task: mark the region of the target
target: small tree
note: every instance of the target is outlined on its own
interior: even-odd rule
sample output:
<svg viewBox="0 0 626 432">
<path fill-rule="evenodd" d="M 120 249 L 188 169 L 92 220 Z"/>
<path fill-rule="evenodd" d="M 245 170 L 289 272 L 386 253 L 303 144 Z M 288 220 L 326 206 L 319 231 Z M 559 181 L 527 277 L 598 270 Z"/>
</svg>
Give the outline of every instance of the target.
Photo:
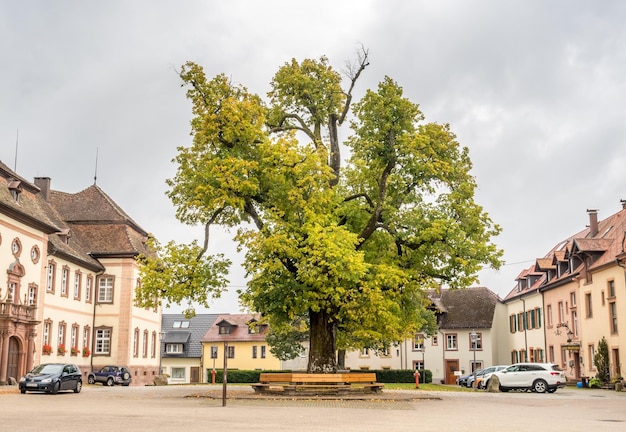
<svg viewBox="0 0 626 432">
<path fill-rule="evenodd" d="M 610 381 L 609 362 L 609 358 L 608 345 L 604 336 L 598 343 L 598 348 L 594 356 L 594 364 L 596 368 L 597 372 L 596 377 L 603 383 L 607 383 Z"/>
</svg>

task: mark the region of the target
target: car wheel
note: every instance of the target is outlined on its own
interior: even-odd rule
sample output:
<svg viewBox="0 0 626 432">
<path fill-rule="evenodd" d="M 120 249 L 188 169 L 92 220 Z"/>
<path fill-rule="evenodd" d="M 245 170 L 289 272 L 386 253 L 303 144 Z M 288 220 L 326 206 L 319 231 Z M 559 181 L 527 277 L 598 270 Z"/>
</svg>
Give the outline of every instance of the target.
<svg viewBox="0 0 626 432">
<path fill-rule="evenodd" d="M 60 383 L 58 380 L 53 386 L 51 392 L 53 394 L 57 394 L 60 389 Z"/>
<path fill-rule="evenodd" d="M 113 378 L 109 377 L 106 382 L 107 387 L 108 386 L 112 386 L 114 385 L 114 381 Z"/>
<path fill-rule="evenodd" d="M 128 372 L 124 372 L 122 377 L 124 381 L 126 381 L 130 378 L 130 374 Z"/>
<path fill-rule="evenodd" d="M 89 377 L 88 375 L 88 383 L 91 384 L 95 384 L 95 377 L 90 375 Z"/>
<path fill-rule="evenodd" d="M 21 394 L 25 394 L 26 393 L 26 389 L 24 388 L 20 388 L 20 390 Z"/>
<path fill-rule="evenodd" d="M 547 389 L 547 391 L 548 393 L 552 393 L 556 392 L 556 388 L 551 388 Z"/>
<path fill-rule="evenodd" d="M 80 392 L 82 388 L 82 382 L 78 381 L 76 384 L 76 386 L 74 390 L 74 393 L 80 393 Z"/>
<path fill-rule="evenodd" d="M 540 393 L 544 393 L 546 392 L 548 388 L 547 383 L 545 380 L 539 379 L 533 383 L 532 390 L 535 392 Z"/>
<path fill-rule="evenodd" d="M 507 388 L 505 388 L 501 386 L 500 385 L 499 390 L 502 392 L 507 392 L 510 390 Z"/>
</svg>

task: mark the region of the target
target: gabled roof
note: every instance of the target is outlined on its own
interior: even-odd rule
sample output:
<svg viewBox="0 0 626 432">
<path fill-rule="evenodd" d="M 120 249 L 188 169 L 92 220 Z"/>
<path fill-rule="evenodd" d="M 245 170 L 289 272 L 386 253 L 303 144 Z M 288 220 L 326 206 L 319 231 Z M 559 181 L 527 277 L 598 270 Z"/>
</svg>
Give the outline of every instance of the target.
<svg viewBox="0 0 626 432">
<path fill-rule="evenodd" d="M 121 209 L 117 204 L 95 184 L 80 192 L 73 194 L 50 190 L 50 202 L 70 228 L 72 239 L 91 255 L 98 257 L 132 257 L 137 255 L 150 253 L 145 246 L 148 234 Z"/>
<path fill-rule="evenodd" d="M 584 229 L 557 243 L 544 257 L 536 261 L 534 270 L 547 274 L 547 270 L 554 270 L 559 264 L 570 262 L 574 264 L 574 268 L 570 268 L 551 279 L 543 278 L 541 289 L 543 290 L 552 288 L 568 282 L 573 278 L 585 273 L 589 274 L 607 266 L 616 266 L 616 258 L 626 256 L 626 208 L 624 204 L 621 210 L 601 221 L 590 219 L 590 225 Z M 505 301 L 510 298 L 517 297 L 517 286 L 505 297 Z M 589 210 L 591 217 L 595 218 L 596 210 Z M 520 272 L 520 277 L 524 275 L 532 269 L 528 269 Z"/>
<path fill-rule="evenodd" d="M 492 328 L 495 309 L 496 305 L 501 301 L 497 295 L 487 288 L 483 287 L 472 287 L 463 289 L 442 289 L 440 297 L 431 291 L 431 301 L 436 302 L 440 302 L 444 307 L 439 324 L 440 329 L 488 329 Z"/>
<path fill-rule="evenodd" d="M 262 328 L 257 330 L 251 334 L 249 324 L 255 324 L 259 318 L 259 314 L 229 314 L 220 316 L 216 319 L 215 323 L 211 326 L 202 339 L 203 342 L 240 342 L 265 341 L 265 333 Z M 224 334 L 219 332 L 220 326 L 231 326 L 231 332 Z"/>
<path fill-rule="evenodd" d="M 163 357 L 168 357 L 164 350 L 165 348 L 165 343 L 184 343 L 185 347 L 182 357 L 191 358 L 202 358 L 202 339 L 204 335 L 220 315 L 218 314 L 198 314 L 191 318 L 186 318 L 184 314 L 163 314 L 161 328 L 164 333 L 163 338 L 164 342 L 161 347 Z M 188 322 L 188 326 L 183 327 L 182 323 Z M 181 325 L 174 327 L 174 323 L 181 323 Z M 180 354 L 175 357 L 181 357 Z"/>
</svg>

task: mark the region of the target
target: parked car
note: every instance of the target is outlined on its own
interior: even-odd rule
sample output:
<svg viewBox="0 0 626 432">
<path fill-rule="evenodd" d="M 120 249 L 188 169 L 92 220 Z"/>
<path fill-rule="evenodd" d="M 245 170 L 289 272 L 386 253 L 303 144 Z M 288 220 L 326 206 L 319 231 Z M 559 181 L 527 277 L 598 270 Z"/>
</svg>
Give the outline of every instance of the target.
<svg viewBox="0 0 626 432">
<path fill-rule="evenodd" d="M 88 384 L 94 384 L 98 382 L 102 383 L 103 385 L 112 386 L 116 384 L 128 386 L 132 381 L 130 370 L 125 366 L 112 366 L 111 365 L 102 367 L 99 371 L 88 373 Z"/>
<path fill-rule="evenodd" d="M 468 379 L 473 376 L 473 372 L 469 374 L 463 375 L 458 377 L 457 381 L 457 385 L 464 387 L 468 387 L 467 382 Z"/>
<path fill-rule="evenodd" d="M 481 375 L 483 369 L 479 369 L 467 375 L 467 377 L 465 381 L 465 386 L 469 388 L 472 388 L 474 382 L 477 377 Z"/>
<path fill-rule="evenodd" d="M 500 390 L 505 392 L 511 390 L 527 390 L 539 393 L 547 392 L 551 393 L 555 392 L 558 388 L 563 388 L 566 384 L 565 372 L 557 365 L 552 363 L 516 363 L 500 371 L 493 373 L 492 377 L 497 376 L 500 382 Z"/>
<path fill-rule="evenodd" d="M 496 365 L 483 369 L 481 374 L 479 378 L 477 378 L 477 383 L 476 387 L 479 389 L 486 389 L 488 385 L 489 380 L 493 373 L 504 369 L 508 367 L 508 365 Z"/>
<path fill-rule="evenodd" d="M 48 364 L 42 364 L 37 366 L 20 379 L 18 385 L 20 392 L 23 394 L 29 391 L 39 391 L 54 394 L 64 390 L 72 390 L 76 393 L 80 392 L 82 388 L 82 376 L 79 368 L 75 364 L 53 363 Z"/>
</svg>

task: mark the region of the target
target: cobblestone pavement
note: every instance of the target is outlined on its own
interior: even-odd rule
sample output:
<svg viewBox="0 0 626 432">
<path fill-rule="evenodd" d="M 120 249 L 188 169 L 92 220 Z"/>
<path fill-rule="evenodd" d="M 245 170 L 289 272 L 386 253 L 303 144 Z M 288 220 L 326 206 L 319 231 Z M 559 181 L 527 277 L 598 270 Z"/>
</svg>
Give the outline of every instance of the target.
<svg viewBox="0 0 626 432">
<path fill-rule="evenodd" d="M 605 431 L 626 431 L 626 392 L 569 388 L 560 390 L 553 394 L 513 393 L 400 391 L 386 390 L 381 394 L 362 398 L 327 399 L 282 397 L 269 398 L 256 396 L 248 386 L 228 386 L 226 406 L 223 406 L 221 386 L 108 387 L 96 385 L 85 385 L 81 394 L 65 393 L 54 395 L 31 393 L 22 396 L 15 388 L 0 390 L 0 406 L 4 415 L 0 423 L 0 431 L 16 431 L 25 432 L 42 430 L 70 432 L 87 430 L 100 431 L 148 431 L 152 432 L 224 430 L 229 431 L 355 431 L 364 432 L 386 430 L 398 431 L 435 430 L 474 431 L 526 431 L 530 429 L 571 432 L 598 429 Z"/>
</svg>

